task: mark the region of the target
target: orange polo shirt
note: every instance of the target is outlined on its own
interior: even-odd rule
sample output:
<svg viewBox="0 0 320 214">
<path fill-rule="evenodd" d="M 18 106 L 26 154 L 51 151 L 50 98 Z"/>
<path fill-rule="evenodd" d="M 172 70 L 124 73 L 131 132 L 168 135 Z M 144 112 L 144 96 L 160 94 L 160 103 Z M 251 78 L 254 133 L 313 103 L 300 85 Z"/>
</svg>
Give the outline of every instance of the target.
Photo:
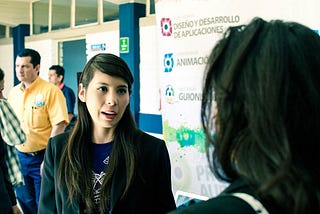
<svg viewBox="0 0 320 214">
<path fill-rule="evenodd" d="M 28 88 L 23 88 L 21 83 L 13 88 L 9 93 L 8 100 L 14 110 L 20 121 L 22 128 L 26 134 L 26 140 L 23 144 L 16 146 L 19 151 L 24 152 L 33 152 L 45 149 L 51 134 L 52 126 L 64 121 L 68 124 L 68 116 L 66 102 L 64 95 L 58 87 L 38 77 Z"/>
</svg>

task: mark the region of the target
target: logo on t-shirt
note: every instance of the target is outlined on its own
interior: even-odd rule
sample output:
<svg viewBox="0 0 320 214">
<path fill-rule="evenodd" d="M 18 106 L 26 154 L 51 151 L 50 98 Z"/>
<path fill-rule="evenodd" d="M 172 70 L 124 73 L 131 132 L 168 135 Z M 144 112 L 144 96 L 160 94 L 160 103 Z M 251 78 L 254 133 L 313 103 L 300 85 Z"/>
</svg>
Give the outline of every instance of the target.
<svg viewBox="0 0 320 214">
<path fill-rule="evenodd" d="M 34 102 L 34 106 L 37 107 L 43 107 L 44 105 L 44 98 L 42 94 L 37 94 Z"/>
<path fill-rule="evenodd" d="M 92 171 L 93 177 L 92 175 L 93 183 L 93 195 L 95 204 L 98 205 L 100 201 L 101 195 L 101 188 L 105 174 L 104 170 L 98 173 L 94 173 L 96 172 Z M 104 163 L 105 167 L 107 166 L 109 162 L 109 157 L 111 156 L 109 156 L 103 160 L 103 165 Z"/>
</svg>

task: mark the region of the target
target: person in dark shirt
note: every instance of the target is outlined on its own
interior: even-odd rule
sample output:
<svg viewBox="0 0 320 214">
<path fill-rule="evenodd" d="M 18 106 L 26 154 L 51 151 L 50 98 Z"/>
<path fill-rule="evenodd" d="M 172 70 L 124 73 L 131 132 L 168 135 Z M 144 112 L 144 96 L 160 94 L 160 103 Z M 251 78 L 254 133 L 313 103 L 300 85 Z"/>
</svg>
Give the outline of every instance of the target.
<svg viewBox="0 0 320 214">
<path fill-rule="evenodd" d="M 50 139 L 46 151 L 42 177 L 42 183 L 39 207 L 39 214 L 56 213 L 111 213 L 115 214 L 132 213 L 147 213 L 160 214 L 168 212 L 176 208 L 172 191 L 171 178 L 171 169 L 169 156 L 165 142 L 138 129 L 130 109 L 130 97 L 132 90 L 133 76 L 128 66 L 124 60 L 113 54 L 102 53 L 96 55 L 89 60 L 84 69 L 80 78 L 78 97 L 78 116 L 75 127 L 70 131 Z"/>
<path fill-rule="evenodd" d="M 53 83 L 54 84 L 61 89 L 66 99 L 67 108 L 68 112 L 69 122 L 68 126 L 66 127 L 66 131 L 70 130 L 74 125 L 76 118 L 74 111 L 76 99 L 73 90 L 64 83 L 65 71 L 65 70 L 62 66 L 58 65 L 52 65 L 49 69 L 48 76 L 49 82 Z"/>
</svg>

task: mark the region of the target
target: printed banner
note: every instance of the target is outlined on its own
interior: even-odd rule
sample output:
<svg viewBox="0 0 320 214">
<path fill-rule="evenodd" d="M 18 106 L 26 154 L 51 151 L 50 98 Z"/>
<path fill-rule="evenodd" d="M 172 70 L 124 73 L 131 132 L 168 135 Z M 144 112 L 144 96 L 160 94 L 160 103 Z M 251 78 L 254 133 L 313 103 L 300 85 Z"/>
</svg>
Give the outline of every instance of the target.
<svg viewBox="0 0 320 214">
<path fill-rule="evenodd" d="M 222 183 L 215 179 L 209 169 L 205 151 L 205 139 L 200 121 L 200 113 L 202 90 L 203 74 L 210 52 L 217 41 L 229 26 L 247 23 L 255 16 L 259 16 L 267 20 L 272 19 L 280 19 L 300 22 L 318 31 L 320 18 L 315 8 L 320 8 L 319 0 L 310 0 L 306 3 L 298 0 L 288 0 L 284 1 L 270 0 L 259 1 L 241 0 L 155 0 L 159 53 L 163 130 L 164 137 L 171 157 L 173 189 L 175 193 L 179 190 L 209 197 L 213 197 L 219 193 L 226 187 L 226 183 Z"/>
</svg>

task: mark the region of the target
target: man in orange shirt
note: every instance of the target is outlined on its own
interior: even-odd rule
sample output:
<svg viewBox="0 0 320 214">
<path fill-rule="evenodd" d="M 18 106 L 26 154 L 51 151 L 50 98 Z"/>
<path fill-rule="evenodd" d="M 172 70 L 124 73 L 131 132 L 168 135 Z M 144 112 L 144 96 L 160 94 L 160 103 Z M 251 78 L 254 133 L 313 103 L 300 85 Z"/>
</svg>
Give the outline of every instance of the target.
<svg viewBox="0 0 320 214">
<path fill-rule="evenodd" d="M 20 121 L 22 128 L 26 134 L 26 140 L 23 144 L 16 146 L 25 183 L 22 189 L 17 188 L 16 192 L 19 203 L 25 213 L 36 213 L 39 199 L 40 189 L 41 183 L 40 166 L 43 161 L 46 146 L 49 138 L 64 132 L 66 125 L 69 123 L 65 97 L 59 88 L 39 77 L 40 67 L 40 62 L 41 58 L 39 53 L 32 49 L 25 49 L 20 52 L 16 58 L 15 64 L 16 76 L 21 82 L 9 92 L 8 99 Z"/>
</svg>

